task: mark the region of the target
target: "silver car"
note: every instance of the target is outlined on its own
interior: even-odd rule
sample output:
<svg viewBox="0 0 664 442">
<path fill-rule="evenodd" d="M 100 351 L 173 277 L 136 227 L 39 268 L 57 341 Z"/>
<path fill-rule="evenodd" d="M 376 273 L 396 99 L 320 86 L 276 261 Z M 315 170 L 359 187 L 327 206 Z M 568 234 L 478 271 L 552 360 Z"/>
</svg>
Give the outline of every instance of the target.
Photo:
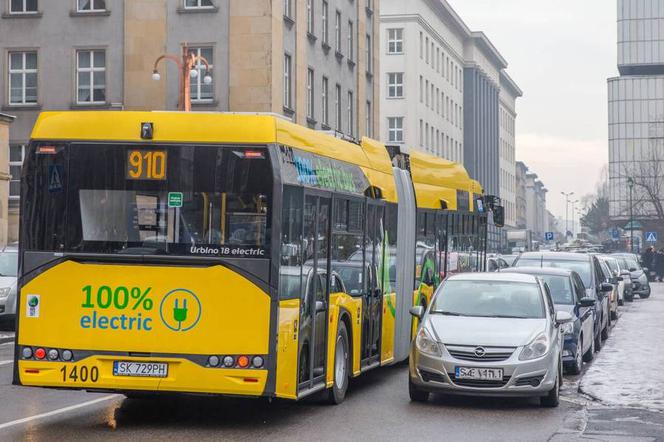
<svg viewBox="0 0 664 442">
<path fill-rule="evenodd" d="M 0 329 L 5 328 L 12 328 L 16 313 L 17 285 L 17 278 L 18 256 L 17 249 L 13 248 L 5 248 L 0 254 Z"/>
<path fill-rule="evenodd" d="M 559 392 L 562 381 L 562 360 L 563 338 L 560 325 L 572 321 L 572 317 L 568 312 L 556 311 L 548 287 L 540 278 L 532 275 L 492 273 L 457 274 L 449 278 L 438 288 L 430 305 L 426 311 L 420 306 L 411 308 L 411 313 L 422 320 L 411 347 L 409 377 L 409 393 L 412 401 L 426 401 L 431 393 L 489 396 L 539 396 L 542 406 L 555 407 L 559 402 Z"/>
</svg>

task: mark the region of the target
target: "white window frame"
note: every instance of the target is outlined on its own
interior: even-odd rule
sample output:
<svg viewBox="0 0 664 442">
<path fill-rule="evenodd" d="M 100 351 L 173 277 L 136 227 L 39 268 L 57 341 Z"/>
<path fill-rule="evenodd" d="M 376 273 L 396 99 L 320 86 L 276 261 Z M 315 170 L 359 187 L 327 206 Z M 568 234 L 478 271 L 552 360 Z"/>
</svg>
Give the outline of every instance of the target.
<svg viewBox="0 0 664 442">
<path fill-rule="evenodd" d="M 322 112 L 321 118 L 322 124 L 327 125 L 329 124 L 329 81 L 328 77 L 324 76 L 322 78 L 321 98 Z"/>
<path fill-rule="evenodd" d="M 348 52 L 347 56 L 348 60 L 353 61 L 354 53 L 354 23 L 351 19 L 348 22 L 348 35 L 347 39 L 348 47 Z"/>
<path fill-rule="evenodd" d="M 366 130 L 365 135 L 370 138 L 373 136 L 372 119 L 372 104 L 370 100 L 366 100 L 366 105 L 365 114 L 366 112 L 365 120 Z"/>
<path fill-rule="evenodd" d="M 307 32 L 312 35 L 314 35 L 314 19 L 315 21 L 314 14 L 314 8 L 313 1 L 315 0 L 306 0 L 307 18 Z"/>
<path fill-rule="evenodd" d="M 342 113 L 342 93 L 340 84 L 335 84 L 335 117 L 336 119 L 335 124 L 335 128 L 338 132 L 342 132 L 342 124 L 343 120 Z"/>
<path fill-rule="evenodd" d="M 341 32 L 341 12 L 338 10 L 336 10 L 335 15 L 335 50 L 340 53 L 342 53 Z"/>
<path fill-rule="evenodd" d="M 11 0 L 7 0 L 9 1 L 8 10 L 9 8 L 9 15 L 14 14 L 18 15 L 27 14 L 35 14 L 39 13 L 39 3 L 37 0 L 37 8 L 34 10 L 27 10 L 28 0 L 22 0 L 22 7 L 20 11 L 16 11 L 12 10 L 12 4 Z"/>
<path fill-rule="evenodd" d="M 284 55 L 284 87 L 283 106 L 288 109 L 292 109 L 292 58 L 290 54 L 286 53 Z"/>
<path fill-rule="evenodd" d="M 366 72 L 370 74 L 372 73 L 373 65 L 373 60 L 372 41 L 371 36 L 370 34 L 366 34 L 366 46 L 365 55 L 367 59 L 366 64 Z"/>
<path fill-rule="evenodd" d="M 404 72 L 390 72 L 388 74 L 387 85 L 388 89 L 387 98 L 392 99 L 400 99 L 404 98 Z"/>
<path fill-rule="evenodd" d="M 321 9 L 322 23 L 322 43 L 327 45 L 329 42 L 329 4 L 327 0 L 323 0 Z"/>
<path fill-rule="evenodd" d="M 314 117 L 315 111 L 314 107 L 315 103 L 314 96 L 314 88 L 315 74 L 313 68 L 308 68 L 307 73 L 306 85 L 307 93 L 307 118 L 312 120 L 316 119 Z"/>
<path fill-rule="evenodd" d="M 90 8 L 88 9 L 82 8 L 81 2 L 87 0 L 76 0 L 77 5 L 77 12 L 82 13 L 86 13 L 103 12 L 107 11 L 106 2 L 109 0 L 88 0 L 90 3 Z M 103 1 L 104 7 L 97 7 L 98 4 L 102 3 Z M 202 0 L 198 0 L 199 2 Z"/>
<path fill-rule="evenodd" d="M 347 112 L 347 116 L 349 128 L 348 133 L 350 136 L 354 136 L 354 92 L 349 90 L 347 95 L 348 101 Z"/>
<path fill-rule="evenodd" d="M 198 60 L 194 68 L 198 73 L 197 77 L 195 79 L 191 78 L 191 84 L 196 86 L 196 92 L 191 94 L 191 103 L 210 103 L 215 101 L 214 87 L 212 90 L 212 98 L 201 98 L 202 90 L 204 83 L 204 77 L 209 74 L 213 80 L 210 86 L 214 85 L 214 78 L 212 74 L 214 65 L 214 47 L 206 46 L 202 46 L 200 47 L 189 47 L 189 52 L 195 51 L 196 55 L 201 56 L 202 50 L 207 49 L 211 50 L 213 55 L 212 63 L 208 60 L 209 65 L 209 69 L 205 71 L 205 64 Z"/>
<path fill-rule="evenodd" d="M 8 66 L 8 90 L 7 101 L 10 106 L 33 106 L 38 104 L 39 90 L 39 66 L 38 51 L 9 51 L 7 60 Z M 37 77 L 37 89 L 36 94 L 37 96 L 35 102 L 26 102 L 26 92 L 27 88 L 26 81 L 28 75 L 35 74 Z M 12 76 L 17 74 L 22 76 L 21 101 L 13 103 L 11 94 L 12 86 Z M 20 69 L 12 69 L 11 64 L 11 56 L 14 54 L 21 54 L 22 66 Z M 27 54 L 34 54 L 37 58 L 37 67 L 34 69 L 30 69 L 26 68 L 27 63 L 26 62 Z"/>
<path fill-rule="evenodd" d="M 108 101 L 107 69 L 107 62 L 106 51 L 103 49 L 81 49 L 76 51 L 76 103 L 80 105 L 87 105 L 104 104 Z M 94 74 L 97 72 L 104 72 L 104 89 L 105 101 L 96 101 L 94 98 Z M 79 89 L 81 88 L 80 79 L 80 74 L 86 72 L 90 74 L 90 84 L 84 86 L 88 86 L 90 90 L 90 101 L 79 101 Z M 98 52 L 104 52 L 105 56 L 105 60 L 104 67 L 94 67 L 94 55 Z M 90 67 L 80 68 L 80 54 L 88 52 L 90 56 Z"/>
<path fill-rule="evenodd" d="M 388 31 L 388 54 L 394 55 L 397 54 L 403 54 L 403 28 L 389 28 Z"/>
<path fill-rule="evenodd" d="M 183 5 L 184 9 L 194 10 L 205 9 L 214 9 L 215 7 L 213 0 L 210 0 L 211 5 L 203 5 L 203 0 L 194 0 L 196 3 L 196 5 L 187 5 L 187 0 L 183 0 Z"/>
<path fill-rule="evenodd" d="M 284 17 L 291 18 L 292 16 L 292 5 L 291 0 L 283 0 L 284 9 L 283 13 Z"/>
<path fill-rule="evenodd" d="M 403 127 L 404 117 L 388 117 L 388 141 L 392 143 L 404 143 L 404 131 Z M 422 123 L 421 119 L 419 123 Z"/>
<path fill-rule="evenodd" d="M 27 146 L 24 144 L 11 144 L 9 150 L 8 154 L 9 160 L 9 170 L 11 171 L 11 166 L 20 167 L 22 171 L 22 169 L 25 158 L 25 155 Z M 17 177 L 12 176 L 9 187 L 8 192 L 8 198 L 10 202 L 16 201 L 16 202 L 20 201 L 20 188 L 18 195 L 12 195 L 11 190 L 11 182 L 20 182 L 20 175 Z M 21 151 L 21 161 L 11 161 L 11 148 L 17 146 L 19 147 Z"/>
</svg>

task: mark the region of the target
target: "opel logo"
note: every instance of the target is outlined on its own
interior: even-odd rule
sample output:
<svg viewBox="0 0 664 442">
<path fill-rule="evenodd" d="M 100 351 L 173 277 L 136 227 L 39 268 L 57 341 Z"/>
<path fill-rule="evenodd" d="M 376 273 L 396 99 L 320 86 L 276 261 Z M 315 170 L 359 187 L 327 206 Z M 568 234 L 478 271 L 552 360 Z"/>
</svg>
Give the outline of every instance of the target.
<svg viewBox="0 0 664 442">
<path fill-rule="evenodd" d="M 484 357 L 486 353 L 486 350 L 482 347 L 479 347 L 475 348 L 474 352 L 477 357 Z"/>
</svg>

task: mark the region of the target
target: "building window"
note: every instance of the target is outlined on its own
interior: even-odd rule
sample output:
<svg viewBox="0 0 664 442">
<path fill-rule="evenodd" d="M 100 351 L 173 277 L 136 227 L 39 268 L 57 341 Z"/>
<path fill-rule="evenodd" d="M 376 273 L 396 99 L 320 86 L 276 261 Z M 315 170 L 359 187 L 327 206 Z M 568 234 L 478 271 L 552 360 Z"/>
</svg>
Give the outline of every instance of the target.
<svg viewBox="0 0 664 442">
<path fill-rule="evenodd" d="M 348 91 L 348 105 L 347 109 L 348 125 L 348 134 L 353 137 L 354 133 L 354 95 L 352 91 Z"/>
<path fill-rule="evenodd" d="M 327 1 L 323 1 L 322 4 L 322 42 L 327 45 L 329 40 L 329 36 L 328 27 L 329 29 L 328 20 L 328 14 L 329 6 Z"/>
<path fill-rule="evenodd" d="M 106 4 L 105 0 L 78 0 L 77 2 L 78 12 L 95 12 L 106 11 Z M 185 5 L 197 2 L 194 0 L 187 0 Z M 199 2 L 209 2 L 212 0 L 199 0 Z"/>
<path fill-rule="evenodd" d="M 423 99 L 424 91 L 424 81 L 422 76 L 420 74 L 419 81 L 420 86 L 419 91 L 419 99 L 420 103 L 423 103 L 424 97 Z"/>
<path fill-rule="evenodd" d="M 10 13 L 14 14 L 31 13 L 38 13 L 38 0 L 10 0 Z"/>
<path fill-rule="evenodd" d="M 309 68 L 307 72 L 307 81 L 306 85 L 307 91 L 307 118 L 313 120 L 314 118 L 314 69 Z"/>
<path fill-rule="evenodd" d="M 366 115 L 365 119 L 366 131 L 365 133 L 367 137 L 371 137 L 373 136 L 372 125 L 372 107 L 371 102 L 367 100 L 366 103 Z"/>
<path fill-rule="evenodd" d="M 321 102 L 322 106 L 322 122 L 325 126 L 329 124 L 329 113 L 328 92 L 329 94 L 328 87 L 329 82 L 328 78 L 324 76 L 322 79 Z"/>
<path fill-rule="evenodd" d="M 366 60 L 367 65 L 366 72 L 368 73 L 372 73 L 372 64 L 373 66 L 372 59 L 372 46 L 371 37 L 368 33 L 366 36 L 366 54 L 367 62 Z"/>
<path fill-rule="evenodd" d="M 291 0 L 283 0 L 284 11 L 283 13 L 285 17 L 290 18 L 292 17 L 291 9 L 292 10 L 291 4 Z"/>
<path fill-rule="evenodd" d="M 38 79 L 37 52 L 9 52 L 9 105 L 28 105 L 37 103 Z"/>
<path fill-rule="evenodd" d="M 82 50 L 77 52 L 77 103 L 82 104 L 100 104 L 106 102 L 106 59 L 104 50 Z"/>
<path fill-rule="evenodd" d="M 211 74 L 214 60 L 213 53 L 213 48 L 191 48 L 189 52 L 191 54 L 205 58 L 208 62 L 209 66 L 209 72 L 204 63 L 198 60 L 193 69 L 199 74 L 196 77 L 191 79 L 191 98 L 192 102 L 209 102 L 214 100 L 214 90 L 213 81 L 209 84 L 205 84 L 205 77 Z"/>
<path fill-rule="evenodd" d="M 335 113 L 336 120 L 335 122 L 337 132 L 342 132 L 342 105 L 341 101 L 342 97 L 341 86 L 338 84 L 336 84 L 335 89 Z"/>
<path fill-rule="evenodd" d="M 335 14 L 335 43 L 336 51 L 340 53 L 342 52 L 341 43 L 341 15 L 340 11 L 337 10 Z"/>
<path fill-rule="evenodd" d="M 388 117 L 388 138 L 389 142 L 400 143 L 404 142 L 403 129 L 403 117 Z M 420 119 L 420 126 L 422 122 Z"/>
<path fill-rule="evenodd" d="M 399 54 L 403 53 L 403 28 L 394 28 L 392 29 L 388 29 L 388 54 Z"/>
<path fill-rule="evenodd" d="M 20 192 L 20 182 L 22 167 L 25 155 L 26 145 L 10 145 L 9 150 L 9 164 L 11 179 L 9 189 L 9 208 L 16 208 L 19 206 Z"/>
<path fill-rule="evenodd" d="M 419 121 L 419 143 L 420 147 L 423 147 L 423 121 L 421 118 Z"/>
<path fill-rule="evenodd" d="M 400 73 L 388 73 L 388 98 L 403 98 L 403 73 L 399 72 Z"/>
<path fill-rule="evenodd" d="M 307 0 L 306 4 L 307 12 L 307 31 L 308 33 L 313 35 L 314 31 L 314 11 L 313 0 Z"/>
<path fill-rule="evenodd" d="M 348 59 L 352 61 L 354 56 L 354 25 L 353 21 L 349 20 L 348 25 L 348 39 L 347 37 L 348 45 L 348 53 L 347 55 Z"/>
<path fill-rule="evenodd" d="M 283 103 L 284 107 L 290 109 L 291 107 L 291 94 L 292 68 L 291 57 L 289 54 L 285 54 L 284 59 L 284 92 Z"/>
</svg>

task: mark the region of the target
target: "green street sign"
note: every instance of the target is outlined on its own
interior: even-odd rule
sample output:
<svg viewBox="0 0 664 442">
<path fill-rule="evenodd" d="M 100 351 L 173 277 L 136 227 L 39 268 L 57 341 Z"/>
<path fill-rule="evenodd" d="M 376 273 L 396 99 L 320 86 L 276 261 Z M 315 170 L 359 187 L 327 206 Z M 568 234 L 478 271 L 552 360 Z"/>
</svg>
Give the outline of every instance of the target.
<svg viewBox="0 0 664 442">
<path fill-rule="evenodd" d="M 171 208 L 181 208 L 183 205 L 183 193 L 181 192 L 169 192 L 168 195 L 168 207 Z"/>
</svg>

